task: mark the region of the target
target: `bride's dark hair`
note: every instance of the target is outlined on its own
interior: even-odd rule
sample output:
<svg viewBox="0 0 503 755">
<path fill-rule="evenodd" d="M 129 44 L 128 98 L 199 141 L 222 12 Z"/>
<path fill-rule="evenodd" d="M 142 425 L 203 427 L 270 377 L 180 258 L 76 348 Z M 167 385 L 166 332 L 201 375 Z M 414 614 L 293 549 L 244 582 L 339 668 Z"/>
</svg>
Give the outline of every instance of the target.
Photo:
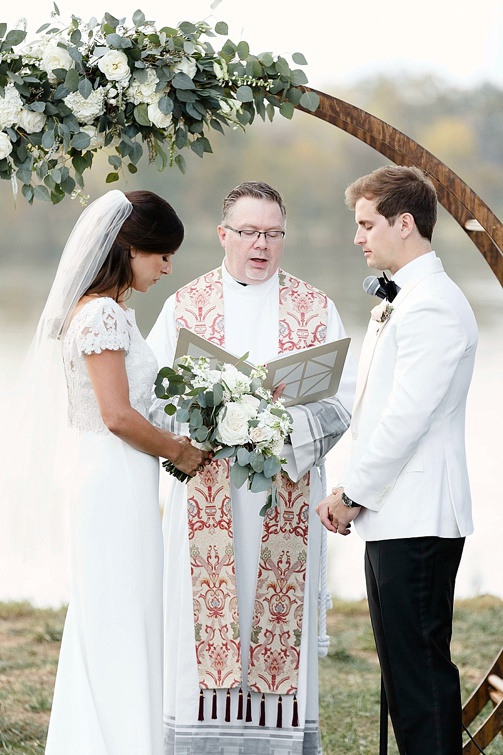
<svg viewBox="0 0 503 755">
<path fill-rule="evenodd" d="M 106 291 L 115 291 L 115 300 L 132 288 L 133 276 L 130 260 L 130 251 L 132 247 L 144 253 L 174 253 L 180 246 L 184 237 L 184 227 L 179 217 L 168 202 L 153 192 L 142 190 L 124 193 L 132 205 L 132 212 L 122 225 L 111 249 L 101 268 L 85 294 L 100 294 Z"/>
</svg>

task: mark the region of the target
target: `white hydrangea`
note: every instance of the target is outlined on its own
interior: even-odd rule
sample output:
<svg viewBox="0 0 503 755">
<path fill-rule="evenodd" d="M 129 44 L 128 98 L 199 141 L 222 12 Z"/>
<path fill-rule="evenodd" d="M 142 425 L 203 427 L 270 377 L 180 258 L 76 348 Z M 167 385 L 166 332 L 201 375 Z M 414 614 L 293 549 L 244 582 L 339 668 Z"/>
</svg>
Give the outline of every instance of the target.
<svg viewBox="0 0 503 755">
<path fill-rule="evenodd" d="M 19 93 L 13 84 L 8 84 L 4 91 L 4 97 L 0 99 L 0 130 L 17 123 L 23 103 Z"/>
<path fill-rule="evenodd" d="M 147 111 L 148 113 L 148 117 L 152 124 L 161 129 L 166 129 L 170 127 L 172 123 L 172 114 L 166 114 L 162 112 L 159 108 L 158 101 L 148 105 Z"/>
<path fill-rule="evenodd" d="M 126 54 L 121 51 L 113 50 L 109 50 L 106 54 L 101 57 L 98 62 L 98 67 L 109 81 L 113 81 L 124 82 L 129 80 L 131 73 Z"/>
<path fill-rule="evenodd" d="M 42 70 L 46 71 L 50 82 L 54 84 L 57 80 L 57 78 L 53 73 L 54 70 L 59 68 L 68 70 L 74 66 L 73 62 L 66 48 L 58 46 L 58 40 L 55 38 L 51 38 L 47 43 L 42 53 L 41 64 Z"/>
<path fill-rule="evenodd" d="M 183 58 L 177 63 L 173 67 L 172 69 L 175 73 L 182 72 L 184 73 L 192 79 L 195 75 L 197 71 L 197 63 L 192 57 L 188 56 Z"/>
<path fill-rule="evenodd" d="M 64 98 L 65 103 L 72 111 L 79 123 L 86 124 L 92 124 L 104 111 L 104 99 L 105 93 L 102 86 L 92 92 L 86 100 L 78 91 L 70 94 Z"/>
<path fill-rule="evenodd" d="M 12 151 L 12 144 L 7 134 L 0 130 L 0 160 L 6 158 Z"/>
<path fill-rule="evenodd" d="M 135 79 L 132 80 L 130 85 L 126 91 L 126 98 L 131 101 L 136 105 L 144 103 L 149 104 L 155 104 L 161 97 L 161 92 L 156 92 L 156 88 L 159 80 L 155 71 L 152 67 L 147 70 L 147 80 L 143 83 Z"/>
<path fill-rule="evenodd" d="M 18 125 L 25 130 L 26 133 L 36 133 L 42 131 L 45 125 L 47 118 L 45 114 L 41 112 L 37 112 L 26 108 L 22 108 L 18 117 Z"/>
</svg>

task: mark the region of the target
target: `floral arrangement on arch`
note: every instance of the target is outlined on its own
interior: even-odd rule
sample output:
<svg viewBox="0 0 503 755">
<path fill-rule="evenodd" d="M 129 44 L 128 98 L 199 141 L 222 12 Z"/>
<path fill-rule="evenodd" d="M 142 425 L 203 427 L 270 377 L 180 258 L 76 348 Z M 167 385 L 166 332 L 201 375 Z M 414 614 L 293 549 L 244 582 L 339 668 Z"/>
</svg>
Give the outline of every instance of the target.
<svg viewBox="0 0 503 755">
<path fill-rule="evenodd" d="M 145 150 L 160 171 L 174 164 L 184 173 L 185 161 L 181 151 L 188 147 L 200 157 L 212 151 L 207 132 L 213 129 L 224 134 L 224 127 L 246 127 L 257 115 L 272 119 L 276 110 L 290 119 L 297 104 L 314 112 L 320 102 L 315 92 L 305 90 L 306 74 L 300 69 L 292 69 L 285 58 L 267 53 L 251 55 L 248 43 L 227 41 L 216 51 L 209 39 L 229 32 L 226 22 L 219 21 L 213 29 L 207 22 L 182 22 L 176 27 L 164 26 L 159 28 L 138 9 L 133 15 L 131 25 L 106 13 L 101 23 L 94 18 L 85 23 L 74 15 L 66 26 L 61 21 L 58 8 L 54 4 L 53 21 L 37 29 L 38 39 L 26 43 L 26 29 L 7 30 L 7 25 L 0 22 L 0 178 L 11 180 L 15 198 L 19 187 L 29 203 L 36 199 L 58 203 L 67 195 L 83 194 L 85 171 L 90 168 L 97 150 L 109 148 L 107 183 L 117 181 L 124 165 L 133 174 Z M 302 53 L 293 53 L 293 62 L 303 66 L 307 63 Z"/>
<path fill-rule="evenodd" d="M 234 365 L 218 362 L 213 370 L 207 357 L 193 358 L 186 355 L 177 360 L 174 368 L 164 367 L 159 371 L 155 385 L 156 397 L 169 400 L 163 410 L 170 415 L 176 414 L 176 419 L 182 423 L 187 423 L 191 439 L 202 449 L 215 451 L 213 459 L 228 458 L 232 463 L 230 477 L 236 487 L 241 487 L 246 481 L 252 493 L 269 491 L 265 504 L 260 513 L 264 515 L 269 508 L 277 504 L 276 476 L 281 473 L 286 460 L 280 456 L 283 445 L 292 428 L 292 417 L 286 410 L 282 399 L 273 401 L 271 392 L 263 387 L 262 382 L 268 372 L 264 366 L 255 367 L 247 374 Z M 163 462 L 163 466 L 180 481 L 186 482 L 191 478 L 177 469 L 169 460 Z"/>
</svg>

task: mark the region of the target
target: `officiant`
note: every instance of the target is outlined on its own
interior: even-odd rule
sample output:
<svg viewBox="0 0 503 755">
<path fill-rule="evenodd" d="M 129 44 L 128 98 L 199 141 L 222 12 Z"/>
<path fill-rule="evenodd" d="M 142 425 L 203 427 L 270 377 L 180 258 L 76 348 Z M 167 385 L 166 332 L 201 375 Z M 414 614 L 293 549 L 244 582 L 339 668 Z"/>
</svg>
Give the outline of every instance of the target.
<svg viewBox="0 0 503 755">
<path fill-rule="evenodd" d="M 357 365 L 349 352 L 336 396 L 288 408 L 293 418 L 293 431 L 281 454 L 288 461 L 278 486 L 280 505 L 260 517 L 266 494 L 235 488 L 229 478 L 229 462 L 224 459 L 207 464 L 187 485 L 175 481 L 164 511 L 165 571 L 165 696 L 164 701 L 165 755 L 185 750 L 195 755 L 213 751 L 229 755 L 245 744 L 246 752 L 266 754 L 278 751 L 317 752 L 319 744 L 318 713 L 317 624 L 322 528 L 314 508 L 324 496 L 323 459 L 349 427 Z M 167 300 L 148 338 L 160 366 L 172 365 L 179 328 L 186 328 L 232 353 L 261 365 L 276 356 L 346 337 L 337 309 L 326 294 L 280 268 L 286 236 L 286 211 L 281 194 L 264 182 L 245 182 L 233 189 L 224 200 L 222 219 L 217 231 L 225 255 L 221 266 L 190 282 Z M 172 428 L 174 421 L 162 411 L 164 402 L 156 402 L 152 409 L 153 422 Z"/>
</svg>

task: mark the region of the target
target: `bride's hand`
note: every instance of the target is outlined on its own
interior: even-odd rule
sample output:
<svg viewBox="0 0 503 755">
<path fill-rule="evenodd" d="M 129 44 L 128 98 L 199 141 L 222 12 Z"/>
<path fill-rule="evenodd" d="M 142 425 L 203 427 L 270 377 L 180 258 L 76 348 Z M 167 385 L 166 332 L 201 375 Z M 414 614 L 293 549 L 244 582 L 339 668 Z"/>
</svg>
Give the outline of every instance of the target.
<svg viewBox="0 0 503 755">
<path fill-rule="evenodd" d="M 175 460 L 173 457 L 171 460 L 178 469 L 193 477 L 203 469 L 205 462 L 210 461 L 212 456 L 209 452 L 200 450 L 193 445 L 188 437 L 176 435 L 172 437 L 181 445 L 180 453 Z"/>
</svg>

